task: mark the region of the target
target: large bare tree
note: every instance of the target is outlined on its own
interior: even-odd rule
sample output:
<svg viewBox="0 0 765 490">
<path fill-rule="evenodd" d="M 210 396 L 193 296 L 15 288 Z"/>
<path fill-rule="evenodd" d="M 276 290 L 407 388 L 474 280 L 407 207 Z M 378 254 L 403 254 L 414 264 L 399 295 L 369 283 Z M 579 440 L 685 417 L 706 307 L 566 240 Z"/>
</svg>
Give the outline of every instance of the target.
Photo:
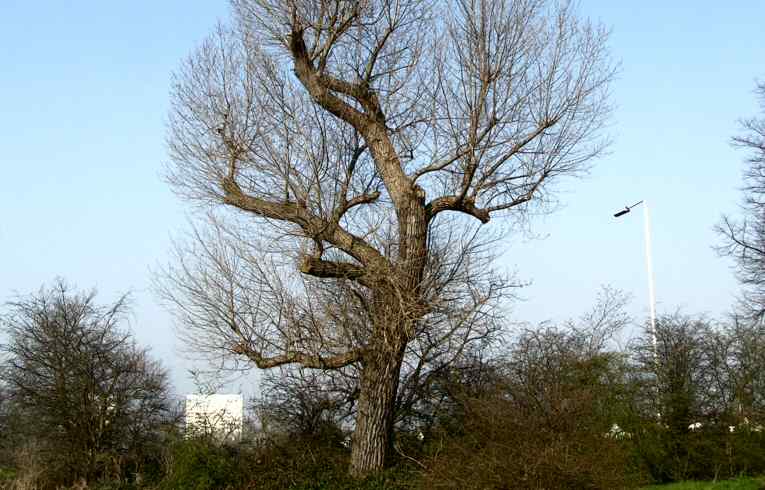
<svg viewBox="0 0 765 490">
<path fill-rule="evenodd" d="M 488 313 L 508 283 L 490 272 L 490 254 L 483 253 L 485 226 L 494 216 L 524 217 L 535 205 L 549 202 L 553 187 L 562 177 L 582 174 L 607 145 L 600 132 L 609 114 L 608 86 L 615 70 L 607 54 L 605 30 L 579 19 L 571 5 L 540 0 L 233 0 L 233 24 L 221 27 L 185 61 L 174 82 L 168 137 L 171 159 L 168 176 L 177 192 L 192 202 L 213 208 L 210 229 L 196 232 L 193 244 L 179 247 L 178 261 L 167 269 L 161 290 L 178 312 L 181 331 L 199 348 L 225 356 L 236 354 L 264 369 L 290 364 L 319 369 L 340 369 L 354 364 L 360 371 L 360 389 L 350 469 L 358 477 L 381 469 L 389 450 L 402 363 L 412 341 L 430 335 L 445 343 L 467 337 L 476 319 Z"/>
</svg>

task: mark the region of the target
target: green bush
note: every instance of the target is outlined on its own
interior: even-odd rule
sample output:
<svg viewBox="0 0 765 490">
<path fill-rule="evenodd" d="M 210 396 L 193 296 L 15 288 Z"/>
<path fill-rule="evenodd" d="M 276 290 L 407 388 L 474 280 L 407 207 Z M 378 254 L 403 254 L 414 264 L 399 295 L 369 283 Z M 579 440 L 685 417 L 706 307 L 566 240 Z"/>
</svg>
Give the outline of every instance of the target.
<svg viewBox="0 0 765 490">
<path fill-rule="evenodd" d="M 624 417 L 624 404 L 621 399 L 626 392 L 620 381 L 621 359 L 612 356 L 594 355 L 588 358 L 560 348 L 565 337 L 553 337 L 554 332 L 532 339 L 535 344 L 523 346 L 525 358 L 509 366 L 508 374 L 492 390 L 455 396 L 459 403 L 451 417 L 441 422 L 441 433 L 436 432 L 429 445 L 432 455 L 426 477 L 426 488 L 547 489 L 609 489 L 635 486 L 644 479 L 632 455 L 632 443 L 627 433 L 608 434 L 612 426 Z"/>
<path fill-rule="evenodd" d="M 168 456 L 168 464 L 166 470 L 166 474 L 157 487 L 162 490 L 201 490 L 231 488 L 237 488 L 244 483 L 242 471 L 240 471 L 241 458 L 238 450 L 230 446 L 219 445 L 210 440 L 193 438 L 178 441 L 171 445 Z"/>
<path fill-rule="evenodd" d="M 643 426 L 634 428 L 633 448 L 635 461 L 646 470 L 652 481 L 659 483 L 689 480 L 712 480 L 733 478 L 743 475 L 759 475 L 765 473 L 765 435 L 739 426 L 732 433 L 728 424 L 708 423 L 698 430 L 672 430 L 655 421 L 645 421 Z"/>
<path fill-rule="evenodd" d="M 16 477 L 16 473 L 17 473 L 14 469 L 8 468 L 0 468 L 0 483 L 3 482 L 7 481 L 12 480 Z"/>
<path fill-rule="evenodd" d="M 157 490 L 188 490 L 237 489 L 241 488 L 271 490 L 294 489 L 298 490 L 347 489 L 379 489 L 416 488 L 408 484 L 416 479 L 418 475 L 403 465 L 391 469 L 378 476 L 360 482 L 349 477 L 347 473 L 350 454 L 348 449 L 336 442 L 335 438 L 325 439 L 313 437 L 285 436 L 278 438 L 265 439 L 252 443 L 244 442 L 234 446 L 223 446 L 208 438 L 186 439 L 170 445 L 167 449 L 165 475 L 156 485 Z"/>
</svg>

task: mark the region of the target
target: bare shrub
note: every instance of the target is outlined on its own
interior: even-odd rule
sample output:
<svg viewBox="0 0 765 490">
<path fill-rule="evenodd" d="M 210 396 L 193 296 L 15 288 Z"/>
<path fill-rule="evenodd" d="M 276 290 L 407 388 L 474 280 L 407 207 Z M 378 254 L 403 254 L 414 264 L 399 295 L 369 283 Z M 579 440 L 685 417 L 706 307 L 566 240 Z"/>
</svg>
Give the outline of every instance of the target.
<svg viewBox="0 0 765 490">
<path fill-rule="evenodd" d="M 572 324 L 562 327 L 543 326 L 522 332 L 513 343 L 505 360 L 483 369 L 485 382 L 478 384 L 459 382 L 454 385 L 455 411 L 442 422 L 443 434 L 435 435 L 429 447 L 434 453 L 426 477 L 428 485 L 434 488 L 592 488 L 613 489 L 636 483 L 641 476 L 631 463 L 630 434 L 613 428 L 625 418 L 629 395 L 624 357 L 605 348 L 608 338 L 628 321 L 619 308 L 623 303 L 619 295 L 605 294 L 603 303 L 593 311 L 609 311 L 605 316 L 587 315 L 583 324 Z"/>
<path fill-rule="evenodd" d="M 17 441 L 22 440 L 38 453 L 34 460 L 40 461 L 48 484 L 70 483 L 80 478 L 123 477 L 126 467 L 138 465 L 148 445 L 157 439 L 159 428 L 169 413 L 166 371 L 148 356 L 119 325 L 128 309 L 125 296 L 105 308 L 96 304 L 95 293 L 76 293 L 61 280 L 52 286 L 8 304 L 2 323 L 10 341 L 1 348 L 6 357 L 1 373 L 8 388 L 9 402 L 16 410 L 12 427 Z"/>
</svg>

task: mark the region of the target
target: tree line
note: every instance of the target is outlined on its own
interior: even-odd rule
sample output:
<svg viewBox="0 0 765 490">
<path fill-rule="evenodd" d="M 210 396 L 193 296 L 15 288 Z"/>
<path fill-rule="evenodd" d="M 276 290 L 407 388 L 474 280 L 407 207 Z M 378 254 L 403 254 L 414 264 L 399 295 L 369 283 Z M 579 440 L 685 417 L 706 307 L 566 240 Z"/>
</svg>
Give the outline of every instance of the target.
<svg viewBox="0 0 765 490">
<path fill-rule="evenodd" d="M 61 282 L 9 304 L 3 319 L 10 339 L 3 346 L 0 398 L 0 468 L 15 470 L 10 488 L 23 488 L 22 481 L 41 489 L 75 485 L 104 488 L 627 488 L 653 482 L 722 478 L 765 472 L 765 337 L 762 325 L 735 316 L 723 322 L 679 313 L 659 315 L 654 332 L 647 328 L 620 348 L 614 338 L 633 323 L 623 310 L 629 298 L 619 291 L 603 288 L 594 307 L 578 319 L 558 324 L 531 325 L 488 338 L 451 356 L 449 363 L 429 368 L 425 375 L 404 371 L 392 419 L 394 433 L 391 458 L 383 472 L 360 480 L 347 474 L 360 390 L 359 372 L 285 367 L 267 373 L 249 409 L 258 424 L 247 423 L 241 441 L 218 437 L 211 433 L 185 433 L 163 368 L 132 341 L 120 324 L 126 311 L 124 298 L 104 307 L 95 303 L 93 293 L 81 293 Z"/>
</svg>

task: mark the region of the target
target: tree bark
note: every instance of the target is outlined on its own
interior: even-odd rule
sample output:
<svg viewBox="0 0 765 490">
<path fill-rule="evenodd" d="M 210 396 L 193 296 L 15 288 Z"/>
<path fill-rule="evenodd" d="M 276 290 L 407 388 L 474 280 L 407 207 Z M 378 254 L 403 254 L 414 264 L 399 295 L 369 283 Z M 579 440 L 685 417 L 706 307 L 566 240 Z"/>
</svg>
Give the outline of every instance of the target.
<svg viewBox="0 0 765 490">
<path fill-rule="evenodd" d="M 376 354 L 363 365 L 359 403 L 352 447 L 350 473 L 353 477 L 362 478 L 382 470 L 390 453 L 393 440 L 393 427 L 395 404 L 404 349 L 404 343 L 393 350 L 386 350 Z"/>
<path fill-rule="evenodd" d="M 393 425 L 400 372 L 406 346 L 413 335 L 414 323 L 424 315 L 421 301 L 420 290 L 427 254 L 427 215 L 425 207 L 425 192 L 418 186 L 411 186 L 407 192 L 397 190 L 403 197 L 397 210 L 399 225 L 399 255 L 393 278 L 389 278 L 393 284 L 393 291 L 379 291 L 376 295 L 374 316 L 378 323 L 373 336 L 373 350 L 363 359 L 359 404 L 351 456 L 350 475 L 361 478 L 383 469 L 393 446 Z"/>
</svg>

